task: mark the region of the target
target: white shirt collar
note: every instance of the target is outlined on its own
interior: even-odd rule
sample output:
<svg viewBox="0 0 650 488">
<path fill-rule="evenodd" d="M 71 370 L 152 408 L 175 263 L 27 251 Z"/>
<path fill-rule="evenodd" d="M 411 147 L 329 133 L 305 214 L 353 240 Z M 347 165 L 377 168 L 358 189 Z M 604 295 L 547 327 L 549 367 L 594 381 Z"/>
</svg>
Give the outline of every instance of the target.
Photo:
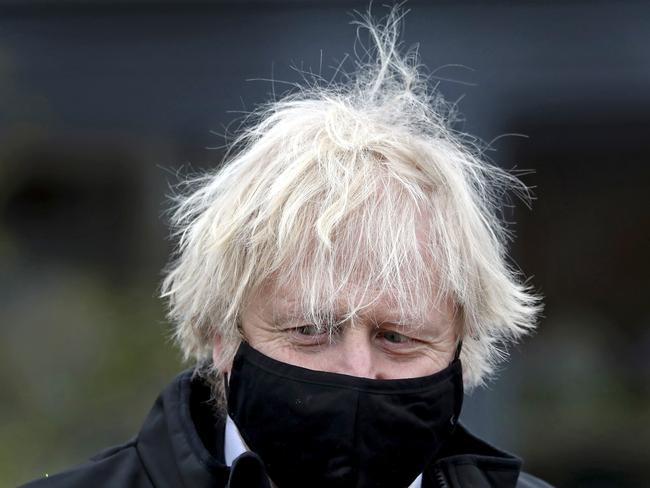
<svg viewBox="0 0 650 488">
<path fill-rule="evenodd" d="M 241 436 L 237 427 L 232 419 L 227 414 L 224 438 L 224 454 L 226 465 L 230 467 L 236 458 L 248 450 Z M 411 483 L 408 488 L 421 488 L 422 478 L 422 473 Z"/>
<path fill-rule="evenodd" d="M 224 446 L 224 457 L 227 466 L 231 466 L 236 458 L 248 450 L 233 420 L 227 415 L 226 420 Z"/>
</svg>

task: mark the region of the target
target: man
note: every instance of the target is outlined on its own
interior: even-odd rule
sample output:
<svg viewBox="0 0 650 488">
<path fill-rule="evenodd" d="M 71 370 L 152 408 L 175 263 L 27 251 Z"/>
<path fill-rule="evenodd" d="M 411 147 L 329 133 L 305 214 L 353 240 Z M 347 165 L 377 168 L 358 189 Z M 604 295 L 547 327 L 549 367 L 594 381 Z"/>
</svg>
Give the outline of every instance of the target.
<svg viewBox="0 0 650 488">
<path fill-rule="evenodd" d="M 394 9 L 384 25 L 365 23 L 375 44 L 374 57 L 359 68 L 345 85 L 312 85 L 264 107 L 236 141 L 223 167 L 193 183 L 193 189 L 180 199 L 174 217 L 180 247 L 163 283 L 163 296 L 168 299 L 176 338 L 186 357 L 196 363 L 194 370 L 182 374 L 162 393 L 137 436 L 126 444 L 105 451 L 78 467 L 28 486 L 211 487 L 528 487 L 549 485 L 520 471 L 522 461 L 476 438 L 458 423 L 464 388 L 482 384 L 504 354 L 502 346 L 532 330 L 540 304 L 505 260 L 506 231 L 494 212 L 503 189 L 526 190 L 518 180 L 486 162 L 449 128 L 448 109 L 438 94 L 429 92 L 412 56 L 397 53 L 398 12 Z"/>
</svg>

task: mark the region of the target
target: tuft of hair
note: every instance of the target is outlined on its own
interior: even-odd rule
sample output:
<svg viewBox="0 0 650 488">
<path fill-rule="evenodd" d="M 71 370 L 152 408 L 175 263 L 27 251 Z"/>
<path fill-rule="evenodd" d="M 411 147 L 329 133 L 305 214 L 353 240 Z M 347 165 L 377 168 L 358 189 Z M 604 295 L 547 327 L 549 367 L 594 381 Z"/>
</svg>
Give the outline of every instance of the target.
<svg viewBox="0 0 650 488">
<path fill-rule="evenodd" d="M 488 162 L 473 138 L 452 129 L 454 108 L 431 85 L 413 50 L 402 52 L 398 37 L 402 13 L 394 7 L 384 19 L 375 22 L 369 14 L 354 22 L 369 33 L 371 44 L 342 83 L 324 82 L 317 78 L 252 113 L 217 170 L 187 182 L 187 190 L 177 197 L 171 220 L 179 246 L 162 284 L 161 296 L 168 300 L 174 336 L 186 358 L 217 371 L 230 363 L 242 338 L 238 325 L 241 313 L 252 294 L 268 283 L 295 283 L 304 316 L 313 318 L 342 298 L 350 304 L 351 317 L 376 300 L 387 296 L 406 319 L 422 313 L 432 304 L 451 297 L 460 311 L 465 386 L 470 388 L 484 382 L 506 356 L 506 346 L 534 328 L 541 303 L 506 257 L 506 247 L 510 236 L 498 209 L 504 194 L 511 191 L 527 199 L 527 187 L 513 175 Z M 222 354 L 212 363 L 213 337 L 221 337 Z"/>
</svg>

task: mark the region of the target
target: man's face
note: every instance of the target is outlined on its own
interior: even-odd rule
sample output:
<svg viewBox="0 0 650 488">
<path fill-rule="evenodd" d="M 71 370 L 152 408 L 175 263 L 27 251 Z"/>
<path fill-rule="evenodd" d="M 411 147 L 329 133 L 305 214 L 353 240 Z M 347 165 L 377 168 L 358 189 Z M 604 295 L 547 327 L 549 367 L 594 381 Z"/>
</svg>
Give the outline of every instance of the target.
<svg viewBox="0 0 650 488">
<path fill-rule="evenodd" d="M 321 331 L 314 324 L 304 319 L 304 314 L 298 313 L 298 295 L 295 288 L 290 286 L 274 287 L 267 286 L 256 294 L 243 311 L 242 324 L 243 333 L 250 345 L 267 356 L 286 363 L 310 369 L 376 379 L 394 379 L 420 377 L 432 374 L 446 367 L 452 359 L 456 348 L 457 334 L 456 319 L 451 301 L 431 305 L 419 319 L 401 320 L 389 300 L 376 300 L 351 320 L 345 321 L 333 329 L 326 327 Z M 323 311 L 324 320 L 328 322 L 337 321 L 349 311 L 346 301 L 336 304 L 336 310 Z"/>
</svg>

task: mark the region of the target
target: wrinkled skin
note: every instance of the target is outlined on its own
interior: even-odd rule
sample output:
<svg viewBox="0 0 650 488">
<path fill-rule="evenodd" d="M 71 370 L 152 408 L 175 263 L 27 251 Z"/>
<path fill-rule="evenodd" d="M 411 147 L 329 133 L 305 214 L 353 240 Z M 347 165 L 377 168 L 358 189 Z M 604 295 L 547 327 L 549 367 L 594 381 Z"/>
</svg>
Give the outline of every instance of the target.
<svg viewBox="0 0 650 488">
<path fill-rule="evenodd" d="M 452 360 L 457 344 L 458 318 L 451 300 L 431 305 L 421 319 L 400 323 L 388 300 L 376 300 L 351 320 L 344 321 L 334 328 L 325 327 L 321 329 L 306 321 L 303 314 L 296 313 L 297 295 L 292 286 L 276 287 L 267 286 L 256 293 L 243 310 L 241 324 L 243 335 L 253 348 L 276 360 L 310 369 L 376 379 L 394 379 L 419 377 L 432 374 L 445 368 Z M 347 310 L 346 303 L 338 303 L 337 310 L 329 312 L 329 317 L 344 317 Z M 220 351 L 220 340 L 217 336 L 213 354 L 218 355 Z"/>
</svg>

